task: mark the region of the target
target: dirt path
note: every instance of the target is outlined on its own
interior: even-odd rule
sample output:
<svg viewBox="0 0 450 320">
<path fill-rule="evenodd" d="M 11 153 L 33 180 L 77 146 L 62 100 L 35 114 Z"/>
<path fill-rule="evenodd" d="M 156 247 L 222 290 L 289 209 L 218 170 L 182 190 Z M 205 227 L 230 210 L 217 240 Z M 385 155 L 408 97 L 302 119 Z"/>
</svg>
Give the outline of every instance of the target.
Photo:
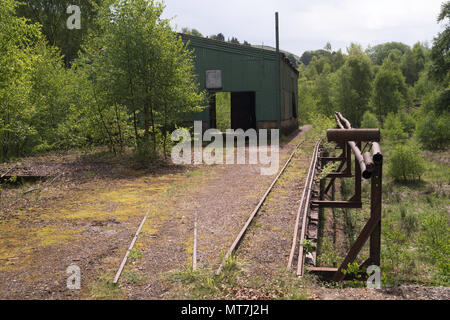
<svg viewBox="0 0 450 320">
<path fill-rule="evenodd" d="M 306 141 L 302 145 L 295 153 L 290 163 L 283 174 L 273 188 L 255 219 L 248 233 L 242 242 L 239 248 L 237 257 L 246 262 L 249 273 L 262 278 L 271 278 L 276 274 L 287 267 L 288 260 L 291 248 L 295 222 L 308 167 L 315 144 L 311 141 Z"/>
<path fill-rule="evenodd" d="M 402 285 L 397 287 L 391 288 L 376 289 L 360 288 L 331 289 L 327 288 L 319 288 L 310 292 L 310 297 L 315 300 L 450 300 L 450 287 L 428 287 L 408 285 Z"/>
<path fill-rule="evenodd" d="M 172 198 L 174 210 L 170 213 L 171 219 L 154 239 L 141 237 L 138 244 L 142 249 L 142 259 L 133 265 L 128 265 L 127 272 L 141 273 L 147 275 L 147 279 L 138 284 L 129 282 L 124 285 L 128 293 L 128 298 L 139 299 L 161 299 L 168 288 L 162 287 L 161 275 L 170 270 L 181 270 L 192 265 L 193 236 L 194 218 L 196 212 L 198 217 L 197 244 L 197 268 L 212 267 L 218 268 L 221 260 L 221 255 L 226 252 L 254 208 L 275 177 L 260 175 L 260 165 L 220 165 L 212 168 L 207 177 L 202 180 L 202 184 L 179 193 Z M 302 138 L 303 131 L 291 137 L 289 143 L 283 143 L 280 148 L 280 169 L 292 151 Z"/>
<path fill-rule="evenodd" d="M 261 176 L 259 165 L 234 165 L 171 167 L 155 172 L 145 172 L 131 168 L 127 161 L 112 164 L 102 160 L 92 165 L 94 158 L 77 155 L 50 161 L 55 163 L 57 181 L 51 183 L 39 182 L 37 191 L 27 192 L 31 186 L 24 186 L 17 189 L 4 189 L 0 195 L 2 212 L 0 219 L 0 299 L 35 299 L 128 298 L 161 299 L 167 290 L 160 278 L 168 270 L 180 270 L 192 264 L 193 220 L 194 211 L 198 213 L 198 266 L 219 265 L 220 252 L 227 249 L 251 211 L 272 180 L 274 176 Z M 149 208 L 150 214 L 125 269 L 118 288 L 109 285 L 142 218 Z M 66 286 L 67 277 L 66 268 L 74 263 L 81 269 L 81 290 L 68 290 Z M 20 172 L 33 172 L 32 168 L 38 168 L 40 176 L 53 169 L 41 166 L 49 159 L 27 159 L 14 166 L 31 168 Z M 280 145 L 280 162 L 281 166 L 300 139 L 300 133 Z M 73 172 L 65 172 L 69 167 Z"/>
</svg>

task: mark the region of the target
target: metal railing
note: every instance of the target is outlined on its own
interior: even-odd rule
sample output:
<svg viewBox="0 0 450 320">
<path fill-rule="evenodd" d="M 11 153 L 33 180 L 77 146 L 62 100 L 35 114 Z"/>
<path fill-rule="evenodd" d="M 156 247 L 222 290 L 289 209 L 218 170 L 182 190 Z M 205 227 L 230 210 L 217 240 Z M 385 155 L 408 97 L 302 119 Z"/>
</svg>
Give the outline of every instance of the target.
<svg viewBox="0 0 450 320">
<path fill-rule="evenodd" d="M 342 149 L 342 154 L 338 157 L 330 157 L 322 152 L 318 157 L 321 167 L 328 162 L 340 162 L 337 171 L 330 173 L 320 181 L 319 199 L 311 201 L 311 208 L 362 208 L 361 195 L 361 184 L 362 178 L 371 180 L 370 205 L 370 217 L 356 240 L 347 253 L 339 268 L 311 267 L 307 270 L 325 274 L 334 281 L 342 281 L 346 276 L 344 270 L 348 269 L 348 265 L 353 263 L 364 245 L 370 237 L 370 249 L 369 257 L 361 264 L 360 269 L 373 264 L 380 266 L 381 215 L 382 209 L 382 166 L 383 158 L 379 144 L 380 134 L 380 129 L 354 129 L 348 120 L 343 117 L 341 113 L 336 112 L 335 117 L 338 129 L 327 129 L 327 140 L 337 143 L 337 148 Z M 333 193 L 331 200 L 323 200 L 331 188 L 334 192 L 334 186 L 336 178 L 347 178 L 354 177 L 354 195 L 348 200 L 335 201 Z M 352 173 L 352 153 L 354 157 L 354 173 Z M 326 179 L 330 179 L 329 184 L 325 185 Z M 364 148 L 360 147 L 365 142 Z"/>
</svg>

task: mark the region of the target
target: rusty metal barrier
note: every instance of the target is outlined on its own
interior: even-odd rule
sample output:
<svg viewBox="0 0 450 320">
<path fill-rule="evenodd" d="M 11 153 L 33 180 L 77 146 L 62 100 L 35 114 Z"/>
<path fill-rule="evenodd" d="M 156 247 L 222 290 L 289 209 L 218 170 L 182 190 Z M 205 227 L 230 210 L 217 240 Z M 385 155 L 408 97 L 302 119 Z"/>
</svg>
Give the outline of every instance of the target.
<svg viewBox="0 0 450 320">
<path fill-rule="evenodd" d="M 337 171 L 329 174 L 321 180 L 318 200 L 312 200 L 311 207 L 322 208 L 362 208 L 361 195 L 361 186 L 362 178 L 371 180 L 370 205 L 370 217 L 344 259 L 339 268 L 309 267 L 307 270 L 324 274 L 328 278 L 338 282 L 347 277 L 343 271 L 348 268 L 349 264 L 353 263 L 364 245 L 370 237 L 370 251 L 369 256 L 359 268 L 363 268 L 373 264 L 380 267 L 381 223 L 382 201 L 382 166 L 383 158 L 379 144 L 380 138 L 380 129 L 353 129 L 349 121 L 343 117 L 341 113 L 336 112 L 335 117 L 338 129 L 327 129 L 327 140 L 336 142 L 342 153 L 339 157 L 317 156 L 322 165 L 328 162 L 340 162 Z M 347 201 L 323 200 L 333 186 L 336 178 L 354 177 L 355 187 L 354 195 Z M 354 156 L 354 174 L 352 174 L 352 152 Z M 362 142 L 366 143 L 365 148 L 361 149 Z M 370 151 L 361 152 L 368 146 Z M 331 179 L 325 187 L 326 178 Z"/>
</svg>

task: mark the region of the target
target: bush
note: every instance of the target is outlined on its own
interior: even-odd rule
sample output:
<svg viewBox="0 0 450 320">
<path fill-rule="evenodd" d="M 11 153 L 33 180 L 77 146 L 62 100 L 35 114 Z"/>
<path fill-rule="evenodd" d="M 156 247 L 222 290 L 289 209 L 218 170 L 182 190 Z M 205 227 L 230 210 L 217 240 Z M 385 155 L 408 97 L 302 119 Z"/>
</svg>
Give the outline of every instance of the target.
<svg viewBox="0 0 450 320">
<path fill-rule="evenodd" d="M 421 176 L 425 170 L 424 161 L 421 155 L 420 147 L 415 143 L 411 142 L 405 145 L 398 145 L 395 150 L 388 164 L 388 174 L 397 181 L 404 181 L 420 179 Z"/>
<path fill-rule="evenodd" d="M 319 138 L 325 141 L 326 141 L 326 130 L 329 129 L 336 127 L 336 121 L 332 118 L 319 113 L 310 112 L 307 117 L 311 120 L 312 126 L 312 127 L 308 135 L 314 139 Z"/>
<path fill-rule="evenodd" d="M 400 111 L 398 114 L 398 116 L 403 127 L 405 132 L 411 137 L 413 134 L 416 127 L 416 123 L 413 117 L 405 111 Z"/>
<path fill-rule="evenodd" d="M 440 284 L 448 286 L 450 282 L 450 262 L 449 258 L 450 254 L 450 230 L 448 218 L 445 211 L 440 213 L 430 212 L 423 216 L 422 221 L 422 230 L 418 239 L 419 248 L 422 253 L 431 260 L 431 261 L 437 268 L 439 272 L 437 282 Z"/>
<path fill-rule="evenodd" d="M 434 112 L 429 112 L 420 119 L 418 120 L 416 134 L 417 132 L 417 137 L 426 149 L 435 150 L 443 150 L 447 149 L 450 145 L 450 112 L 445 112 L 439 115 Z"/>
<path fill-rule="evenodd" d="M 379 128 L 380 126 L 377 118 L 374 114 L 369 111 L 366 111 L 363 115 L 361 124 L 361 128 Z"/>
<path fill-rule="evenodd" d="M 157 155 L 154 150 L 155 150 L 152 139 L 149 137 L 141 137 L 137 142 L 134 152 L 134 157 L 136 161 L 141 163 L 144 164 L 150 164 L 148 163 L 153 162 L 157 159 Z"/>
<path fill-rule="evenodd" d="M 405 132 L 403 124 L 401 121 L 399 116 L 392 113 L 389 113 L 386 118 L 383 131 L 383 135 L 387 138 L 386 139 L 392 142 L 396 142 L 407 139 L 409 135 Z"/>
</svg>

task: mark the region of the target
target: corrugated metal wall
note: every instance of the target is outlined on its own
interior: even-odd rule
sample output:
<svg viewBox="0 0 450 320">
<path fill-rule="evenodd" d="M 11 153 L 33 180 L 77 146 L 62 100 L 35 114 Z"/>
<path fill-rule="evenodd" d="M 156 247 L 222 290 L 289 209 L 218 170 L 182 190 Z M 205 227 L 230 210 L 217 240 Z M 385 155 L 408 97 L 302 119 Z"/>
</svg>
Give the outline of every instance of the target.
<svg viewBox="0 0 450 320">
<path fill-rule="evenodd" d="M 256 121 L 276 121 L 279 127 L 286 116 L 292 117 L 291 107 L 287 108 L 288 114 L 280 107 L 285 106 L 284 90 L 287 93 L 287 103 L 291 106 L 292 92 L 297 98 L 297 75 L 285 62 L 279 59 L 276 52 L 219 41 L 182 34 L 182 39 L 189 42 L 189 47 L 194 50 L 195 60 L 195 67 L 201 90 L 206 89 L 206 70 L 222 70 L 222 91 L 226 92 L 247 91 L 254 91 L 256 98 Z M 281 89 L 281 95 L 279 95 L 278 68 L 277 62 L 280 64 L 282 78 Z M 207 108 L 200 116 L 199 120 L 208 121 L 210 116 Z"/>
</svg>

